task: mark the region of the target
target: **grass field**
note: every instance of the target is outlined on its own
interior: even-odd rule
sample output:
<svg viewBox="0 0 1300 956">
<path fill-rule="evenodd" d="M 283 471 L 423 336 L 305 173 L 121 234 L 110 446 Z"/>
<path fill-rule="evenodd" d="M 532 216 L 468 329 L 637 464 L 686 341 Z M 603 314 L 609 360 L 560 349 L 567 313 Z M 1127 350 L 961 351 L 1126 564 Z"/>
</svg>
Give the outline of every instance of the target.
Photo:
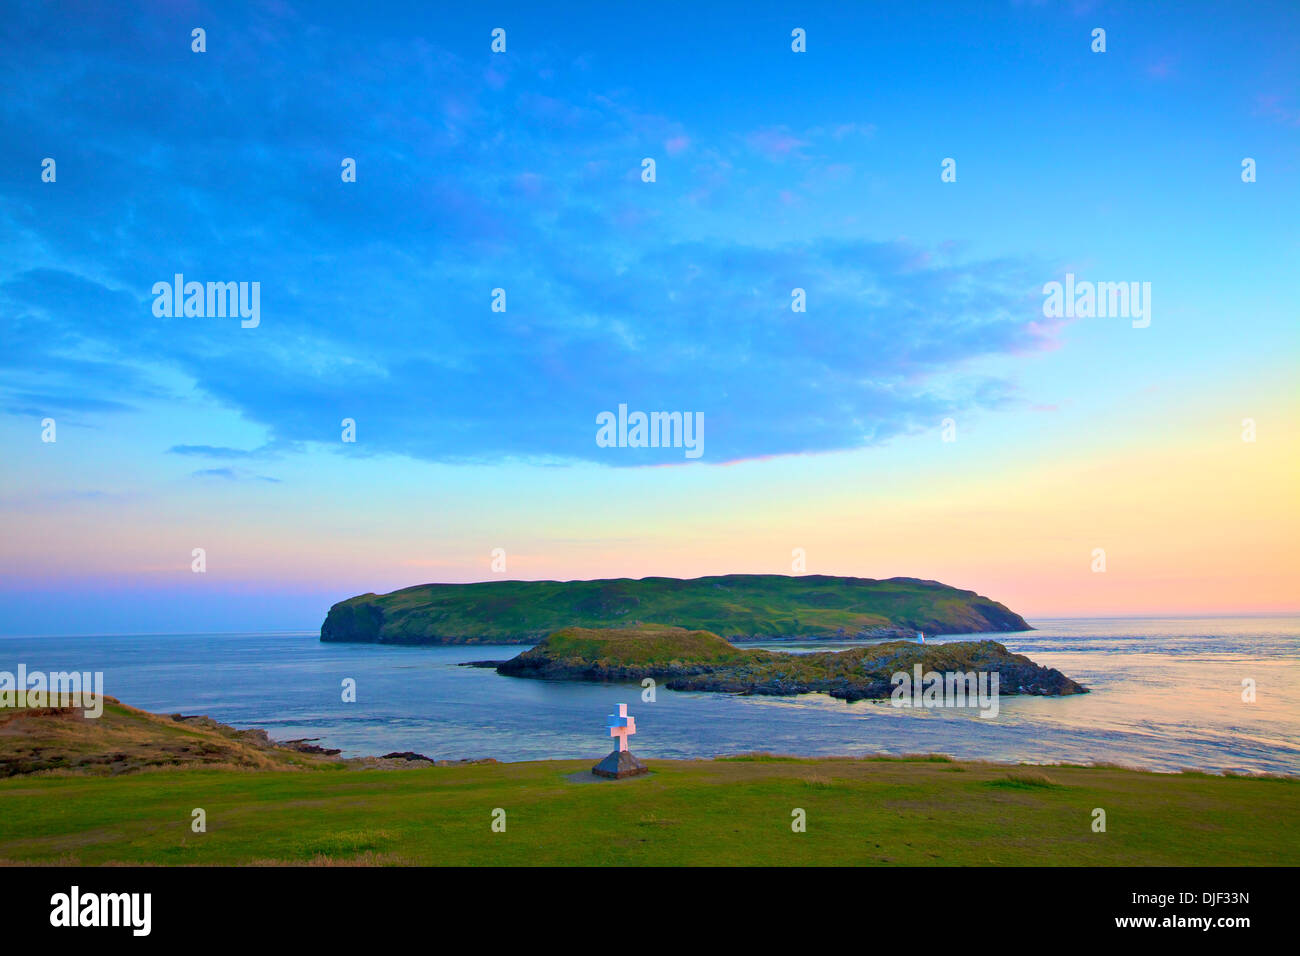
<svg viewBox="0 0 1300 956">
<path fill-rule="evenodd" d="M 126 864 L 444 864 L 467 865 L 613 864 L 782 865 L 1227 865 L 1300 864 L 1300 780 L 1148 773 L 1107 768 L 1019 767 L 928 759 L 805 759 L 758 757 L 704 761 L 650 761 L 651 775 L 614 782 L 587 782 L 593 759 L 390 770 L 185 768 L 105 775 L 21 775 L 0 781 L 0 860 L 7 863 Z M 207 833 L 191 832 L 192 809 L 206 810 Z M 1092 832 L 1093 809 L 1106 810 L 1106 833 Z M 794 808 L 806 811 L 806 833 L 791 831 Z M 506 832 L 492 831 L 494 809 L 505 810 Z"/>
</svg>

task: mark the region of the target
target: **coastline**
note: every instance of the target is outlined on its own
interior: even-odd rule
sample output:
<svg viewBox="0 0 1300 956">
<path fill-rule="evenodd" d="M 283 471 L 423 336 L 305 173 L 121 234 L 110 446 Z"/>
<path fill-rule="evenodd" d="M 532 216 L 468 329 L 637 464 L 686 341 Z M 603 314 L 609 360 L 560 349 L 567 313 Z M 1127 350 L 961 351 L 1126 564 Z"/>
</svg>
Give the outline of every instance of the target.
<svg viewBox="0 0 1300 956">
<path fill-rule="evenodd" d="M 172 727 L 191 732 L 200 731 L 267 755 L 270 760 L 188 760 L 185 754 L 176 754 L 171 762 L 132 764 L 120 748 L 115 751 L 116 761 L 78 764 L 60 755 L 47 738 L 37 746 L 50 764 L 14 772 L 13 767 L 14 729 L 0 739 L 0 779 L 29 779 L 49 776 L 92 777 L 102 772 L 112 777 L 147 772 L 202 769 L 214 765 L 231 771 L 314 770 L 329 767 L 352 770 L 400 771 L 426 768 L 461 767 L 490 764 L 503 766 L 560 763 L 584 758 L 571 754 L 539 758 L 503 759 L 488 755 L 436 757 L 413 751 L 394 751 L 345 757 L 323 737 L 275 739 L 262 727 L 236 727 L 203 715 L 165 714 L 140 710 L 106 696 L 107 711 L 153 723 L 149 731 L 164 733 Z M 1190 767 L 1167 769 L 1110 761 L 1087 762 L 978 759 L 960 759 L 945 752 L 879 752 L 856 754 L 805 754 L 769 751 L 739 751 L 689 758 L 684 762 L 750 760 L 806 763 L 854 761 L 918 761 L 983 766 L 1010 770 L 1017 768 L 1092 770 L 1113 770 L 1144 774 L 1300 781 L 1300 773 L 1213 770 Z M 93 732 L 100 726 L 95 720 L 80 717 L 77 708 L 0 708 L 0 728 L 27 713 L 46 721 L 68 718 Z M 648 757 L 652 762 L 682 762 L 682 758 Z M 600 759 L 598 742 L 591 747 L 591 760 Z"/>
<path fill-rule="evenodd" d="M 778 754 L 740 754 L 693 760 L 643 759 L 649 774 L 610 782 L 590 774 L 603 749 L 595 742 L 586 758 L 382 767 L 294 754 L 285 766 L 153 766 L 134 773 L 48 771 L 0 779 L 0 865 L 161 865 L 526 866 L 695 865 L 940 866 L 998 865 L 1080 866 L 1300 865 L 1300 845 L 1290 838 L 1300 791 L 1298 778 L 1145 772 L 1108 766 L 1038 766 L 952 760 L 943 756 L 801 757 Z M 196 807 L 207 816 L 204 832 L 189 826 Z M 791 813 L 807 818 L 807 832 L 791 832 Z M 1110 826 L 1096 830 L 1097 809 L 1104 809 Z M 62 812 L 46 812 L 53 800 Z"/>
<path fill-rule="evenodd" d="M 470 660 L 516 656 L 522 648 L 322 645 L 311 632 L 226 634 L 176 638 L 169 635 L 3 640 L 0 669 L 103 671 L 105 692 L 152 712 L 206 714 L 235 727 L 264 727 L 274 739 L 317 738 L 351 758 L 411 751 L 442 759 L 486 757 L 515 762 L 587 753 L 614 703 L 630 702 L 648 743 L 663 757 L 690 759 L 763 750 L 819 756 L 942 752 L 959 759 L 1043 765 L 1101 763 L 1160 771 L 1300 775 L 1300 718 L 1287 697 L 1262 687 L 1256 703 L 1242 704 L 1241 679 L 1266 675 L 1279 688 L 1300 679 L 1300 621 L 1291 618 L 1034 622 L 1040 629 L 1005 640 L 1011 649 L 1075 678 L 1093 693 L 1055 698 L 1005 697 L 996 721 L 955 710 L 910 711 L 869 699 L 850 704 L 818 694 L 788 697 L 671 691 L 660 683 L 657 704 L 638 704 L 641 685 L 508 680 L 490 671 L 457 666 Z M 340 702 L 340 681 L 357 681 L 358 704 Z M 511 714 L 506 733 L 500 715 Z"/>
</svg>

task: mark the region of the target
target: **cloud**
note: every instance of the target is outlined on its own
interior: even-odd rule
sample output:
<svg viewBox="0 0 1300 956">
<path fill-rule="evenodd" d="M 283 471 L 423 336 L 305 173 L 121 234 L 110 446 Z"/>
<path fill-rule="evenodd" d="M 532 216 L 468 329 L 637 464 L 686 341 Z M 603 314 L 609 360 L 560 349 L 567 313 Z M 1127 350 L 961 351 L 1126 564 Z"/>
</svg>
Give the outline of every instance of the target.
<svg viewBox="0 0 1300 956">
<path fill-rule="evenodd" d="M 1300 109 L 1295 106 L 1293 102 L 1277 94 L 1261 94 L 1256 97 L 1255 106 L 1253 112 L 1255 116 L 1261 116 L 1285 126 L 1300 127 Z"/>
<path fill-rule="evenodd" d="M 807 141 L 797 136 L 784 127 L 763 128 L 748 135 L 748 143 L 753 149 L 770 159 L 779 160 L 798 153 L 808 145 Z"/>
<path fill-rule="evenodd" d="M 168 453 L 186 456 L 193 456 L 217 459 L 243 459 L 271 457 L 275 453 L 273 446 L 269 445 L 250 450 L 221 446 L 195 444 L 191 445 L 174 445 L 168 449 Z"/>
<path fill-rule="evenodd" d="M 779 198 L 817 163 L 803 154 L 814 136 L 781 128 L 704 134 L 605 91 L 588 91 L 574 66 L 546 64 L 570 81 L 567 97 L 518 91 L 524 67 L 501 66 L 500 89 L 484 87 L 481 69 L 420 39 L 384 41 L 381 71 L 340 36 L 322 34 L 304 59 L 294 35 L 257 21 L 209 60 L 128 57 L 101 46 L 91 21 L 8 48 L 0 80 L 55 57 L 68 70 L 60 84 L 34 85 L 4 107 L 0 155 L 8 165 L 26 162 L 27 143 L 42 142 L 63 156 L 57 189 L 31 180 L 0 182 L 0 231 L 29 238 L 30 255 L 21 271 L 0 275 L 0 317 L 15 347 L 0 349 L 0 409 L 60 408 L 107 414 L 174 400 L 191 387 L 266 428 L 269 445 L 248 451 L 205 442 L 201 417 L 185 422 L 191 444 L 173 445 L 168 453 L 238 462 L 318 441 L 348 454 L 399 454 L 432 461 L 649 464 L 683 461 L 681 452 L 597 448 L 596 415 L 618 407 L 704 413 L 706 462 L 860 447 L 933 426 L 948 413 L 1012 401 L 1011 383 L 979 372 L 981 358 L 1024 355 L 1053 345 L 1057 330 L 1041 323 L 1041 268 L 1017 259 L 962 260 L 948 250 L 858 239 L 761 244 L 743 218 L 700 239 L 683 226 L 743 174 L 745 194 Z M 262 325 L 242 330 L 237 318 L 154 318 L 151 286 L 180 272 L 194 281 L 259 281 Z M 692 161 L 660 164 L 660 183 L 640 183 L 640 160 L 655 143 Z M 120 50 L 180 24 L 121 23 Z M 818 144 L 871 132 L 853 122 L 816 131 Z M 198 470 L 194 477 L 275 481 L 229 467 Z M 752 150 L 783 162 L 755 171 L 743 162 Z M 357 159 L 357 183 L 339 181 L 341 156 Z M 341 419 L 357 420 L 357 445 L 339 443 Z M 806 289 L 808 312 L 791 312 L 791 289 Z M 493 288 L 507 290 L 507 312 L 490 311 Z M 119 89 L 109 101 L 86 90 Z"/>
<path fill-rule="evenodd" d="M 678 155 L 690 147 L 690 138 L 684 135 L 677 135 L 671 137 L 665 141 L 664 145 L 665 149 L 670 156 Z"/>
<path fill-rule="evenodd" d="M 1167 79 L 1175 73 L 1177 60 L 1169 56 L 1162 56 L 1158 60 L 1148 63 L 1145 69 L 1147 75 L 1157 79 Z"/>
<path fill-rule="evenodd" d="M 192 473 L 191 477 L 198 479 L 215 478 L 232 481 L 243 481 L 247 480 L 281 484 L 281 480 L 273 477 L 249 473 L 241 469 L 223 467 L 199 470 Z"/>
</svg>

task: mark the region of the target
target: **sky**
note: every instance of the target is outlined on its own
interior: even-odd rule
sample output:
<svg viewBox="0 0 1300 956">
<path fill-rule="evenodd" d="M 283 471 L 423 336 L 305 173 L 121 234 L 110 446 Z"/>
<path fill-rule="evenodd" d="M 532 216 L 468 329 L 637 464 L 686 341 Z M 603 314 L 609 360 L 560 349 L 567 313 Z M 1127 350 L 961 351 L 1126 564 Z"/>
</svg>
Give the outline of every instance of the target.
<svg viewBox="0 0 1300 956">
<path fill-rule="evenodd" d="M 433 13 L 408 3 L 131 4 L 15 3 L 0 26 L 0 634 L 153 633 L 317 628 L 333 601 L 428 582 L 764 572 L 921 577 L 979 591 L 1033 618 L 1300 612 L 1300 415 L 1297 286 L 1300 257 L 1300 8 L 1293 3 L 567 4 L 565 12 L 491 3 Z M 1149 288 L 1148 316 L 1047 315 L 1044 286 L 1067 278 Z M 170 314 L 155 288 L 181 274 L 185 281 L 258 283 L 256 326 L 233 316 Z M 621 407 L 702 421 L 698 447 L 610 447 L 598 423 Z"/>
</svg>

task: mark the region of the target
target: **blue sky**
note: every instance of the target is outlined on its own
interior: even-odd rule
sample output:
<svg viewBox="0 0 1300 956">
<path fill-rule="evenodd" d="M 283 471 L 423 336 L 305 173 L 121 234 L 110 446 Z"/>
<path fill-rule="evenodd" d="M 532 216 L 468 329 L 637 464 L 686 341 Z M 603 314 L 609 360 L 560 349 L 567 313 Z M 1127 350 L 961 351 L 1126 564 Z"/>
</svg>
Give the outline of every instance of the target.
<svg viewBox="0 0 1300 956">
<path fill-rule="evenodd" d="M 135 551 L 115 558 L 111 546 L 123 514 L 230 516 L 253 551 L 271 513 L 305 508 L 281 539 L 308 541 L 322 510 L 364 497 L 413 506 L 385 482 L 428 488 L 483 520 L 457 529 L 447 553 L 479 553 L 498 502 L 482 490 L 499 482 L 520 509 L 513 522 L 538 540 L 528 577 L 608 565 L 612 573 L 672 573 L 673 560 L 637 560 L 638 544 L 602 564 L 573 563 L 548 522 L 584 523 L 582 496 L 557 504 L 548 471 L 559 468 L 571 488 L 614 481 L 647 504 L 630 528 L 584 529 L 587 539 L 636 540 L 644 520 L 671 524 L 693 479 L 667 473 L 800 456 L 812 482 L 852 481 L 838 456 L 871 451 L 897 471 L 942 467 L 911 449 L 950 417 L 984 433 L 983 460 L 1029 459 L 1067 431 L 1081 456 L 1103 432 L 1118 442 L 1160 440 L 1161 424 L 1131 413 L 1136 405 L 1179 414 L 1205 403 L 1235 424 L 1241 403 L 1293 409 L 1300 158 L 1300 12 L 1293 3 L 1120 5 L 1096 3 L 579 5 L 560 13 L 493 4 L 435 14 L 392 4 L 154 4 L 113 9 L 21 3 L 0 29 L 0 429 L 10 450 L 3 487 L 10 583 L 0 603 L 26 629 L 90 626 L 97 607 L 52 618 L 28 600 L 76 581 L 113 596 L 129 579 L 166 620 L 189 600 Z M 1154 325 L 1140 336 L 1124 322 L 1054 323 L 1041 317 L 1041 286 L 1065 274 L 1153 283 Z M 598 448 L 594 416 L 619 406 L 703 412 L 707 454 L 695 466 L 677 451 Z M 180 271 L 190 280 L 261 282 L 261 326 L 214 318 L 155 318 L 150 288 Z M 83 567 L 75 543 L 31 545 L 43 524 L 75 517 L 100 553 Z M 266 605 L 213 598 L 212 626 L 257 626 Z M 226 594 L 292 589 L 254 561 Z M 320 570 L 338 597 L 371 587 L 338 569 Z M 59 460 L 34 440 L 44 417 L 59 421 Z M 486 577 L 473 560 L 450 557 L 447 577 Z M 275 620 L 305 621 L 316 592 Z M 1240 182 L 1244 156 L 1258 161 L 1259 182 Z M 357 182 L 340 182 L 341 158 L 357 159 Z M 808 312 L 790 312 L 792 288 L 807 289 Z M 1090 52 L 1092 28 L 1107 29 L 1107 53 Z M 957 183 L 939 182 L 944 157 L 957 159 Z M 345 417 L 357 420 L 358 443 L 339 443 Z M 507 30 L 507 53 L 489 51 L 492 28 Z M 207 53 L 190 51 L 191 28 L 207 30 Z M 792 28 L 807 30 L 808 52 L 790 51 Z M 57 159 L 57 183 L 41 182 L 40 161 Z M 657 182 L 641 182 L 642 157 L 657 160 Z M 507 312 L 489 309 L 495 287 L 507 290 Z"/>
</svg>

